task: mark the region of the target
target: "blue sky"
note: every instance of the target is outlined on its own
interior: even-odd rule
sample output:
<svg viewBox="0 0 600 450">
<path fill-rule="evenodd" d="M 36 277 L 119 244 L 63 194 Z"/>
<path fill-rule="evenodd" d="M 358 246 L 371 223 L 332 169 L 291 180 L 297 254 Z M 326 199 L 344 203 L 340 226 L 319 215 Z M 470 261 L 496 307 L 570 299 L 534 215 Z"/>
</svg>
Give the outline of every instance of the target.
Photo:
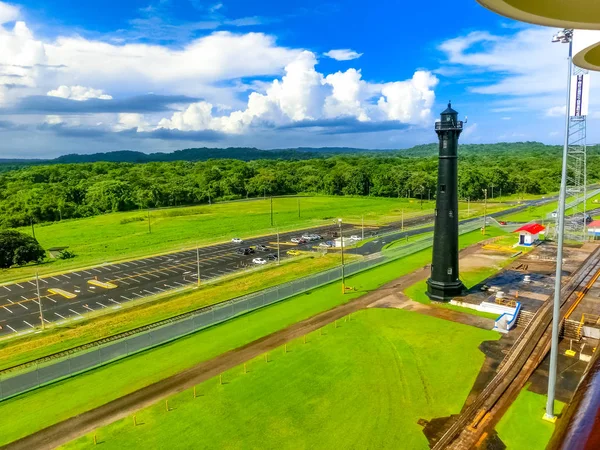
<svg viewBox="0 0 600 450">
<path fill-rule="evenodd" d="M 402 148 L 435 141 L 433 122 L 448 100 L 470 121 L 461 141 L 474 143 L 534 140 L 559 144 L 561 136 L 566 47 L 549 43 L 555 30 L 518 24 L 487 11 L 472 0 L 462 2 L 334 1 L 221 1 L 184 0 L 71 2 L 71 0 L 0 2 L 0 46 L 5 49 L 0 56 L 0 147 L 1 157 L 48 157 L 71 152 L 85 153 L 116 150 L 165 151 L 194 146 L 253 146 L 264 148 L 307 146 L 354 146 L 366 148 Z M 600 115 L 592 97 L 588 129 L 590 143 L 599 140 L 593 123 Z"/>
</svg>

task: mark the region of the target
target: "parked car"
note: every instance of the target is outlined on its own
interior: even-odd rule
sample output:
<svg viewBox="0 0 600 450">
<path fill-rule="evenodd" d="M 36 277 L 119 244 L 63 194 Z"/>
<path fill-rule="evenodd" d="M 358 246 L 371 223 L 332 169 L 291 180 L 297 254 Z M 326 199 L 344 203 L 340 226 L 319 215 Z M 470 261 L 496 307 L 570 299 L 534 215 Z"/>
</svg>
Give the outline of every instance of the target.
<svg viewBox="0 0 600 450">
<path fill-rule="evenodd" d="M 266 259 L 270 261 L 277 261 L 278 259 L 277 255 L 275 254 L 270 254 L 266 256 Z"/>
<path fill-rule="evenodd" d="M 293 256 L 297 256 L 301 254 L 301 252 L 297 250 L 290 250 L 285 253 L 288 255 Z"/>
<path fill-rule="evenodd" d="M 302 239 L 309 241 L 312 240 L 311 234 L 304 234 L 303 236 L 302 234 Z"/>
<path fill-rule="evenodd" d="M 332 246 L 332 245 L 328 244 L 330 243 L 325 242 L 321 242 L 319 245 L 319 247 L 328 248 Z"/>
<path fill-rule="evenodd" d="M 507 225 L 507 222 L 505 221 L 499 221 L 499 224 L 502 225 Z"/>
<path fill-rule="evenodd" d="M 267 263 L 267 261 L 265 259 L 261 258 L 254 258 L 252 261 L 254 264 L 263 265 Z"/>
<path fill-rule="evenodd" d="M 249 255 L 254 253 L 254 249 L 250 248 L 238 248 L 237 251 L 238 254 L 243 255 Z"/>
<path fill-rule="evenodd" d="M 350 241 L 351 240 L 359 241 L 363 239 L 360 236 L 356 235 L 351 235 L 350 237 Z"/>
<path fill-rule="evenodd" d="M 299 243 L 300 243 L 302 239 L 300 238 L 291 238 L 291 242 L 294 243 L 298 244 Z"/>
<path fill-rule="evenodd" d="M 266 246 L 262 244 L 259 244 L 255 246 L 255 250 L 258 251 L 264 252 L 269 250 L 270 249 Z"/>
<path fill-rule="evenodd" d="M 243 241 L 241 238 L 234 238 L 230 241 L 233 243 L 239 244 L 244 242 Z"/>
</svg>

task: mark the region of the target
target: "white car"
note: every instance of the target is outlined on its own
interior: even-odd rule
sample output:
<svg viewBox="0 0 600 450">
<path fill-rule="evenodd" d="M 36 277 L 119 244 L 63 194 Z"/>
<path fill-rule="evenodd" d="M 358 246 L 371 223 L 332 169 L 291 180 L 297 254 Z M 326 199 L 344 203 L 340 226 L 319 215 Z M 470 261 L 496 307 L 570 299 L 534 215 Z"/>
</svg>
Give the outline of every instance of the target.
<svg viewBox="0 0 600 450">
<path fill-rule="evenodd" d="M 267 263 L 267 261 L 265 259 L 261 258 L 254 258 L 252 261 L 254 264 L 263 265 Z"/>
<path fill-rule="evenodd" d="M 232 243 L 239 244 L 243 243 L 243 240 L 240 238 L 233 238 L 231 241 Z"/>
<path fill-rule="evenodd" d="M 292 238 L 291 241 L 293 243 L 300 243 L 301 239 L 299 238 Z"/>
<path fill-rule="evenodd" d="M 352 235 L 351 237 L 350 235 L 350 240 L 352 240 L 359 241 L 363 239 L 359 236 L 357 235 Z"/>
<path fill-rule="evenodd" d="M 331 247 L 331 245 L 325 242 L 321 242 L 318 247 L 327 248 Z"/>
</svg>

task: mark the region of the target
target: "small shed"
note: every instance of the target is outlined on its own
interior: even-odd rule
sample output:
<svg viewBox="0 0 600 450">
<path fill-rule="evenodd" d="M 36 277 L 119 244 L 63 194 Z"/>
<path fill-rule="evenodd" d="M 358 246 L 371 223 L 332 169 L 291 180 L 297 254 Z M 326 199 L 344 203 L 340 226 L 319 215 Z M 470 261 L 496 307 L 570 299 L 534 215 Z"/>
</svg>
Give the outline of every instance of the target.
<svg viewBox="0 0 600 450">
<path fill-rule="evenodd" d="M 600 220 L 595 220 L 587 224 L 587 230 L 588 236 L 589 236 L 595 240 L 600 239 Z"/>
<path fill-rule="evenodd" d="M 535 223 L 531 223 L 523 226 L 514 231 L 519 233 L 519 238 L 518 245 L 523 246 L 530 246 L 539 240 L 539 234 L 543 232 L 546 229 L 543 225 Z"/>
</svg>

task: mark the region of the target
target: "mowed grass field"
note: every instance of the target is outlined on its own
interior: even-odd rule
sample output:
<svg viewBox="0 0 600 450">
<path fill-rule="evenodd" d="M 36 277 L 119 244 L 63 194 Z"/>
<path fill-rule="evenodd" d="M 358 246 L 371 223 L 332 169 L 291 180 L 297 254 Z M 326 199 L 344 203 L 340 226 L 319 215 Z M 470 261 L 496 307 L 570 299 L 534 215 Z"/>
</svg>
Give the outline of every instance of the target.
<svg viewBox="0 0 600 450">
<path fill-rule="evenodd" d="M 241 366 L 224 373 L 222 386 L 218 377 L 198 386 L 196 400 L 190 390 L 169 398 L 169 405 L 174 409 L 166 412 L 164 401 L 136 413 L 136 421 L 144 424 L 133 428 L 131 416 L 96 431 L 98 440 L 105 449 L 140 448 L 201 449 L 224 448 L 332 449 L 336 448 L 379 449 L 428 449 L 428 443 L 417 421 L 459 413 L 485 357 L 477 347 L 482 341 L 499 339 L 497 333 L 400 310 L 374 308 L 353 314 L 350 321 L 338 321 L 338 327 L 327 325 L 322 335 L 316 331 L 307 336 L 306 345 L 301 338 L 290 343 L 286 354 L 282 348 L 269 353 L 269 364 L 262 357 L 249 362 L 247 375 Z M 93 435 L 87 435 L 67 445 L 66 449 L 88 448 L 93 445 Z"/>
<path fill-rule="evenodd" d="M 11 418 L 0 422 L 0 446 L 115 399 L 233 349 L 240 347 L 293 324 L 368 293 L 388 282 L 422 267 L 432 260 L 430 248 L 348 278 L 347 285 L 357 289 L 344 295 L 340 291 L 340 283 L 334 283 L 311 291 L 207 329 L 149 351 L 144 352 L 77 376 L 27 393 L 0 403 L 0 417 Z M 481 235 L 478 230 L 461 236 L 459 245 L 463 248 L 490 237 Z"/>
<path fill-rule="evenodd" d="M 544 220 L 542 221 L 550 220 L 547 215 L 558 209 L 558 200 L 556 199 L 544 205 L 534 207 L 530 207 L 522 211 L 506 216 L 502 217 L 503 220 L 518 222 L 528 222 L 534 220 Z M 586 200 L 586 211 L 600 207 L 600 195 L 600 194 L 595 196 L 591 197 Z M 574 214 L 575 209 L 573 208 L 566 209 L 566 215 Z M 566 200 L 567 204 L 575 198 L 571 197 Z"/>
<path fill-rule="evenodd" d="M 345 222 L 360 224 L 363 218 L 367 226 L 380 225 L 433 213 L 434 201 L 424 201 L 422 206 L 418 200 L 366 197 L 300 197 L 300 219 L 298 215 L 298 197 L 273 198 L 274 228 L 270 224 L 270 199 L 266 199 L 157 210 L 150 212 L 151 234 L 148 229 L 147 211 L 136 211 L 37 225 L 35 229 L 36 237 L 44 248 L 67 246 L 78 256 L 67 260 L 50 260 L 42 264 L 4 270 L 0 270 L 0 282 L 10 281 L 34 277 L 37 270 L 41 275 L 110 262 L 175 251 L 195 246 L 227 241 L 234 237 L 248 238 L 254 236 L 274 234 L 277 226 L 282 231 L 332 225 L 335 218 L 343 218 Z M 469 217 L 483 213 L 483 204 L 471 203 Z M 507 206 L 488 204 L 488 211 L 498 210 Z M 460 204 L 462 215 L 466 217 L 467 204 Z M 19 231 L 30 234 L 32 229 L 25 227 Z"/>
<path fill-rule="evenodd" d="M 555 427 L 555 425 L 542 419 L 545 412 L 547 397 L 543 395 L 537 394 L 528 390 L 526 386 L 519 394 L 517 398 L 504 415 L 496 427 L 499 436 L 506 445 L 508 450 L 544 450 L 549 442 Z M 555 400 L 555 413 L 559 415 L 565 404 Z"/>
</svg>

